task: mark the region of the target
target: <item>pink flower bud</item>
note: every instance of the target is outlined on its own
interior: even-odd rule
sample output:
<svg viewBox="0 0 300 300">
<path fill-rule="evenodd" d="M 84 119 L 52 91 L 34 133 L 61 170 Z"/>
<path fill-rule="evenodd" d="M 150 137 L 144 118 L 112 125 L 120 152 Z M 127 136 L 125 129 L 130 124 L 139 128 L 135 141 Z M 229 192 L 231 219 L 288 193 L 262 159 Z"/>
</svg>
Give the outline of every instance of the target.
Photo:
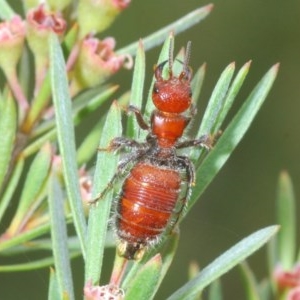
<svg viewBox="0 0 300 300">
<path fill-rule="evenodd" d="M 93 286 L 90 280 L 89 282 L 87 282 L 84 288 L 84 292 L 85 298 L 87 300 L 99 300 L 103 299 L 120 300 L 124 299 L 125 296 L 124 291 L 117 286 L 113 285 L 97 286 Z"/>
<path fill-rule="evenodd" d="M 61 16 L 56 13 L 51 12 L 46 10 L 43 3 L 36 8 L 29 11 L 27 15 L 27 22 L 29 31 L 28 36 L 29 43 L 31 44 L 33 53 L 35 48 L 43 48 L 47 47 L 47 42 L 45 46 L 45 38 L 47 38 L 50 32 L 54 32 L 58 35 L 63 35 L 65 31 L 66 27 L 66 22 Z M 38 43 L 38 47 L 35 47 L 32 42 L 32 39 L 37 39 L 40 41 L 35 41 L 33 42 Z M 40 45 L 41 42 L 43 42 L 44 46 Z"/>
<path fill-rule="evenodd" d="M 285 271 L 281 266 L 277 266 L 275 270 L 274 275 L 275 281 L 280 289 L 290 288 L 294 288 L 295 287 L 300 286 L 300 265 L 296 265 L 291 271 Z"/>
<path fill-rule="evenodd" d="M 80 0 L 78 7 L 78 22 L 80 29 L 80 37 L 82 38 L 88 34 L 93 33 L 98 33 L 103 31 L 109 27 L 115 19 L 120 12 L 125 9 L 129 5 L 131 0 Z"/>
<path fill-rule="evenodd" d="M 110 76 L 119 71 L 122 66 L 129 68 L 132 66 L 132 60 L 130 56 L 126 55 L 118 55 L 113 51 L 115 46 L 115 39 L 111 37 L 105 38 L 103 41 L 93 37 L 88 37 L 83 40 L 74 69 L 72 79 L 73 91 L 74 93 L 74 84 L 76 92 L 84 88 L 91 87 L 103 82 Z"/>
<path fill-rule="evenodd" d="M 0 24 L 0 67 L 2 68 L 11 89 L 19 105 L 21 120 L 28 108 L 28 102 L 21 87 L 17 76 L 16 67 L 21 55 L 23 48 L 25 37 L 26 32 L 24 23 L 20 17 L 16 15 L 10 21 L 6 21 Z"/>
<path fill-rule="evenodd" d="M 288 300 L 300 300 L 300 286 L 297 287 L 289 291 L 286 298 Z"/>
<path fill-rule="evenodd" d="M 22 51 L 24 43 L 25 35 L 25 25 L 21 18 L 16 15 L 11 20 L 0 23 L 0 65 L 3 69 L 5 73 L 10 70 L 15 68 L 20 58 Z"/>
<path fill-rule="evenodd" d="M 49 11 L 45 9 L 45 5 L 41 4 L 36 8 L 29 11 L 27 15 L 27 38 L 29 46 L 33 53 L 35 59 L 36 77 L 35 94 L 40 86 L 44 78 L 45 73 L 48 65 L 49 55 L 49 49 L 47 40 L 51 32 L 55 33 L 59 36 L 63 35 L 66 29 L 66 22 L 58 13 L 54 13 Z"/>
</svg>

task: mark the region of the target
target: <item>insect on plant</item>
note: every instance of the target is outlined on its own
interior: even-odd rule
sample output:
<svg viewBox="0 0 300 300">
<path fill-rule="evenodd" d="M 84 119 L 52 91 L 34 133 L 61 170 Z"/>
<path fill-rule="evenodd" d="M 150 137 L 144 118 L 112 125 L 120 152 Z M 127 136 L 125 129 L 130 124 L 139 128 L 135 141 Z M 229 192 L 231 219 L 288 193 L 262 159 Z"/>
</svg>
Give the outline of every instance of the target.
<svg viewBox="0 0 300 300">
<path fill-rule="evenodd" d="M 149 126 L 138 107 L 130 105 L 126 110 L 134 114 L 140 128 L 149 132 L 145 142 L 140 143 L 132 139 L 124 137 L 118 137 L 112 140 L 106 150 L 113 151 L 124 149 L 130 149 L 131 153 L 126 155 L 119 163 L 118 170 L 108 186 L 92 203 L 97 202 L 112 185 L 119 173 L 123 173 L 130 164 L 131 168 L 125 179 L 114 212 L 114 226 L 119 241 L 118 250 L 119 255 L 127 259 L 140 259 L 146 250 L 156 245 L 161 239 L 162 235 L 173 230 L 179 219 L 187 202 L 195 181 L 195 174 L 194 167 L 189 157 L 177 154 L 177 149 L 196 146 L 210 149 L 213 141 L 212 136 L 204 135 L 194 140 L 180 140 L 186 127 L 195 115 L 196 110 L 192 103 L 192 94 L 191 87 L 192 71 L 189 65 L 191 43 L 188 42 L 180 75 L 173 75 L 173 43 L 171 43 L 169 51 L 169 59 L 156 66 L 154 71 L 155 81 L 152 93 L 152 100 L 156 108 L 151 115 Z M 163 79 L 163 70 L 168 62 L 168 78 Z"/>
</svg>

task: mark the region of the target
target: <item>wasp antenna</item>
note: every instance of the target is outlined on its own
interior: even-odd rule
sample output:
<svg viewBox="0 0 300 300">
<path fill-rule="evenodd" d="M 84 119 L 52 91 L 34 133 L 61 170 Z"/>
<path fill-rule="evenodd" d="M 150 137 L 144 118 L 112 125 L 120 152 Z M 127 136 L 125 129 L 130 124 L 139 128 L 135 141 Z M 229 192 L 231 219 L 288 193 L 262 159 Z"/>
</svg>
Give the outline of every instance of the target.
<svg viewBox="0 0 300 300">
<path fill-rule="evenodd" d="M 172 39 L 170 40 L 169 55 L 169 70 L 170 74 L 172 73 L 173 61 L 174 44 L 174 39 Z"/>
<path fill-rule="evenodd" d="M 188 66 L 191 54 L 191 41 L 188 41 L 186 48 L 184 61 L 183 70 L 187 70 L 188 68 Z"/>
</svg>

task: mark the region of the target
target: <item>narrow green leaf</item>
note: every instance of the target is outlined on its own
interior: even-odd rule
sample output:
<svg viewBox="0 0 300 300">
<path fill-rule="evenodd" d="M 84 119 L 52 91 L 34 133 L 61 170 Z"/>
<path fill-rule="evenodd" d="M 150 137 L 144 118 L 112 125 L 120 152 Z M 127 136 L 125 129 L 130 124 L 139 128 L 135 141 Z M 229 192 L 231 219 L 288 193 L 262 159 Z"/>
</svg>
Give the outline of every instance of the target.
<svg viewBox="0 0 300 300">
<path fill-rule="evenodd" d="M 0 18 L 4 20 L 8 20 L 12 18 L 16 14 L 8 4 L 5 0 L 0 0 Z"/>
<path fill-rule="evenodd" d="M 49 41 L 50 53 L 50 72 L 52 92 L 56 118 L 57 133 L 60 152 L 62 159 L 64 176 L 68 197 L 74 220 L 76 231 L 80 241 L 83 255 L 85 258 L 86 250 L 86 245 L 85 241 L 86 233 L 86 223 L 81 198 L 76 160 L 76 153 L 74 129 L 72 119 L 72 107 L 68 87 L 68 83 L 64 60 L 61 48 L 57 36 L 52 34 Z"/>
<path fill-rule="evenodd" d="M 112 86 L 108 87 L 103 91 L 91 99 L 86 99 L 86 101 L 81 101 L 81 103 L 78 103 L 78 101 L 75 101 L 74 106 L 75 106 L 73 111 L 74 117 L 74 122 L 76 125 L 80 123 L 83 119 L 90 115 L 90 113 L 94 111 L 98 108 L 113 95 L 118 88 L 117 84 L 116 86 Z"/>
<path fill-rule="evenodd" d="M 267 279 L 263 279 L 260 283 L 258 289 L 259 287 L 259 299 L 272 299 L 272 298 L 274 294 L 272 290 L 271 282 L 266 278 Z"/>
<path fill-rule="evenodd" d="M 295 258 L 296 250 L 296 201 L 294 193 L 293 186 L 290 176 L 287 172 L 281 172 L 279 179 L 278 185 L 277 200 L 277 219 L 278 223 L 281 227 L 280 231 L 277 238 L 278 242 L 278 256 L 279 261 L 284 269 L 289 270 L 294 266 L 296 257 Z"/>
<path fill-rule="evenodd" d="M 26 47 L 23 47 L 22 49 L 22 53 L 21 58 L 19 64 L 19 71 L 18 73 L 20 84 L 25 95 L 29 98 L 32 96 L 31 93 L 31 67 L 30 62 L 31 62 L 30 58 L 29 53 L 30 50 Z M 30 95 L 30 97 L 27 96 Z"/>
<path fill-rule="evenodd" d="M 78 36 L 79 28 L 78 23 L 75 23 L 70 29 L 66 35 L 65 35 L 63 43 L 64 46 L 67 50 L 69 54 L 73 48 L 74 50 L 74 47 L 78 47 L 78 45 L 76 45 L 77 40 Z"/>
<path fill-rule="evenodd" d="M 126 290 L 125 299 L 131 300 L 132 299 L 153 299 L 156 291 L 156 287 L 159 281 L 160 275 L 162 268 L 162 260 L 160 254 L 157 254 L 144 265 L 140 268 L 139 272 L 137 272 L 135 277 L 132 281 L 130 285 Z"/>
<path fill-rule="evenodd" d="M 113 86 L 104 86 L 101 90 L 97 89 L 97 93 L 88 90 L 76 97 L 72 103 L 72 109 L 73 121 L 78 124 L 83 120 L 83 118 L 88 116 L 87 112 L 93 111 L 97 108 L 109 98 L 119 87 L 115 85 Z M 36 128 L 35 128 L 33 133 L 31 134 L 31 138 L 34 139 L 38 136 L 54 128 L 55 126 L 55 119 L 50 119 L 52 120 L 45 121 Z M 50 93 L 50 86 L 49 90 Z M 49 84 L 50 85 L 50 81 Z"/>
<path fill-rule="evenodd" d="M 145 77 L 145 54 L 141 40 L 140 42 L 137 51 L 134 68 L 131 90 L 130 104 L 133 105 L 141 110 L 142 107 L 143 93 Z M 135 138 L 138 138 L 139 129 L 140 129 L 135 117 L 136 116 L 131 116 L 133 117 L 128 118 L 127 127 L 127 136 Z"/>
<path fill-rule="evenodd" d="M 7 173 L 13 152 L 14 144 L 16 136 L 17 118 L 16 114 L 16 110 L 14 100 L 10 95 L 5 99 L 0 99 L 0 158 L 0 192 L 3 188 L 2 186 L 6 173 Z"/>
<path fill-rule="evenodd" d="M 109 87 L 92 98 L 86 99 L 83 101 L 75 101 L 73 109 L 73 119 L 75 126 L 79 123 L 85 118 L 89 116 L 88 111 L 93 111 L 111 96 L 116 90 L 118 86 Z M 34 140 L 31 144 L 26 147 L 22 153 L 26 157 L 30 155 L 37 151 L 42 145 L 48 141 L 51 141 L 55 139 L 56 135 L 55 120 L 43 124 L 33 133 L 33 138 L 43 133 L 45 133 L 42 136 Z"/>
<path fill-rule="evenodd" d="M 174 231 L 168 238 L 168 240 L 163 244 L 161 249 L 159 251 L 160 255 L 161 253 L 162 261 L 162 265 L 161 270 L 159 273 L 159 278 L 157 281 L 156 286 L 153 286 L 153 296 L 155 295 L 159 288 L 168 271 L 175 256 L 179 240 L 179 232 Z"/>
<path fill-rule="evenodd" d="M 226 97 L 224 101 L 224 104 L 216 120 L 215 120 L 212 132 L 217 132 L 220 128 L 232 105 L 248 73 L 250 67 L 251 61 L 249 61 L 241 68 L 233 81 L 227 93 Z"/>
<path fill-rule="evenodd" d="M 30 242 L 36 238 L 40 237 L 50 231 L 50 226 L 49 222 L 45 222 L 45 224 L 32 228 L 20 233 L 16 236 L 13 237 L 5 235 L 5 234 L 1 236 L 0 249 L 1 253 L 6 251 L 10 248 L 18 246 L 25 243 Z M 66 218 L 67 223 L 70 224 L 72 220 L 71 216 L 69 214 Z"/>
<path fill-rule="evenodd" d="M 14 167 L 13 173 L 12 174 L 8 183 L 1 199 L 0 200 L 0 220 L 1 220 L 7 208 L 12 200 L 12 197 L 15 191 L 19 181 L 24 165 L 24 159 L 21 157 L 19 157 Z"/>
<path fill-rule="evenodd" d="M 26 271 L 35 270 L 47 267 L 53 266 L 54 262 L 54 260 L 53 256 L 49 256 L 49 257 L 32 261 L 26 262 L 27 263 L 22 263 L 10 265 L 0 265 L 0 273 L 5 273 Z M 77 251 L 78 252 L 70 254 L 70 259 L 77 257 L 81 255 L 81 252 Z"/>
<path fill-rule="evenodd" d="M 197 170 L 196 175 L 197 181 L 187 208 L 187 212 L 192 206 L 203 192 L 208 185 L 210 183 L 227 160 L 248 129 L 259 109 L 263 103 L 276 77 L 278 69 L 278 65 L 274 65 L 261 80 L 249 96 L 222 135 L 215 146 L 209 153 L 201 165 Z"/>
<path fill-rule="evenodd" d="M 169 297 L 168 300 L 183 299 L 192 299 L 191 297 L 200 292 L 207 286 L 215 280 L 227 272 L 261 247 L 277 232 L 279 226 L 271 226 L 260 230 L 256 232 L 245 238 L 238 243 L 234 246 L 225 252 L 199 273 L 195 278 L 188 282 Z"/>
<path fill-rule="evenodd" d="M 147 252 L 144 256 L 141 262 L 135 262 L 131 268 L 126 275 L 123 282 L 122 287 L 127 291 L 127 287 L 131 285 L 133 280 L 135 279 L 137 274 L 143 266 L 145 264 L 151 259 L 155 253 L 159 253 L 162 258 L 162 265 L 161 269 L 160 274 L 155 287 L 153 287 L 153 295 L 155 295 L 169 268 L 172 262 L 175 255 L 178 244 L 179 238 L 179 232 L 175 231 L 170 235 L 168 236 L 167 240 L 162 242 L 158 248 L 153 249 L 153 251 Z"/>
<path fill-rule="evenodd" d="M 32 240 L 30 242 L 24 243 L 10 248 L 10 249 L 6 250 L 2 250 L 1 253 L 3 256 L 7 255 L 7 256 L 23 254 L 27 252 L 27 253 L 39 250 L 48 250 L 52 251 L 52 243 L 51 238 L 40 238 Z M 80 252 L 80 245 L 77 236 L 72 236 L 68 238 L 68 247 L 69 251 L 76 252 L 76 253 Z M 108 241 L 107 243 L 107 247 L 111 246 Z M 70 221 L 67 222 L 70 223 Z"/>
<path fill-rule="evenodd" d="M 31 155 L 38 151 L 45 143 L 53 141 L 56 137 L 56 130 L 55 128 L 46 133 L 26 147 L 22 152 L 22 156 L 25 158 L 26 158 Z"/>
<path fill-rule="evenodd" d="M 48 296 L 48 300 L 56 300 L 60 299 L 59 289 L 57 279 L 57 277 L 55 273 L 54 269 L 51 268 L 50 271 L 49 285 Z"/>
<path fill-rule="evenodd" d="M 203 7 L 197 9 L 193 11 L 181 18 L 174 22 L 155 32 L 147 37 L 142 39 L 144 44 L 145 51 L 146 51 L 160 44 L 165 41 L 165 37 L 172 31 L 176 33 L 176 35 L 180 33 L 193 26 L 204 19 L 210 13 L 213 8 L 212 3 Z M 118 54 L 122 54 L 126 53 L 129 54 L 134 55 L 138 46 L 138 42 L 135 42 L 117 51 Z"/>
<path fill-rule="evenodd" d="M 17 246 L 23 243 L 27 242 L 44 234 L 49 232 L 50 228 L 50 224 L 46 224 L 32 229 L 21 233 L 14 237 L 10 237 L 2 236 L 1 239 L 0 247 L 0 251 L 3 251 L 12 247 Z"/>
<path fill-rule="evenodd" d="M 102 263 L 110 211 L 112 198 L 112 189 L 105 194 L 105 196 L 97 202 L 97 204 L 91 206 L 89 215 L 87 239 L 87 251 L 85 275 L 85 283 L 90 280 L 94 283 L 98 283 L 101 273 Z M 118 155 L 105 151 L 99 151 L 97 157 L 96 169 L 95 169 L 93 189 L 93 198 L 95 198 L 105 189 L 115 173 L 118 160 Z M 114 102 L 109 112 L 103 129 L 99 146 L 101 148 L 107 148 L 111 140 L 115 137 L 121 136 L 122 131 L 120 110 L 116 102 Z"/>
<path fill-rule="evenodd" d="M 220 280 L 216 279 L 218 280 L 213 281 L 211 285 L 209 286 L 208 297 L 209 300 L 221 300 L 223 299 L 222 292 L 222 288 Z M 195 298 L 195 300 L 198 299 L 200 298 Z"/>
<path fill-rule="evenodd" d="M 30 106 L 30 109 L 26 117 L 22 130 L 25 132 L 30 132 L 38 119 L 39 118 L 46 107 L 50 100 L 51 92 L 50 75 L 48 72 L 39 90 L 37 95 L 34 98 Z"/>
<path fill-rule="evenodd" d="M 199 136 L 210 133 L 214 123 L 223 106 L 226 95 L 235 70 L 235 64 L 231 63 L 222 73 L 213 91 L 204 114 L 199 131 Z"/>
<path fill-rule="evenodd" d="M 193 104 L 196 105 L 198 101 L 200 95 L 204 80 L 206 68 L 206 64 L 203 64 L 197 71 L 194 75 L 192 80 L 191 83 L 191 88 L 193 92 Z"/>
<path fill-rule="evenodd" d="M 35 211 L 40 203 L 39 199 L 48 177 L 51 165 L 52 157 L 52 151 L 50 145 L 46 144 L 36 156 L 31 165 L 27 175 L 20 199 L 19 205 L 12 222 L 7 232 L 12 236 L 16 234 L 29 219 Z"/>
<path fill-rule="evenodd" d="M 57 179 L 53 173 L 50 177 L 49 192 L 48 202 L 49 206 L 51 229 L 51 235 L 53 247 L 53 253 L 58 284 L 61 297 L 62 299 L 64 294 L 68 295 L 69 299 L 75 299 L 73 285 L 71 269 L 70 262 L 70 258 L 68 250 L 68 242 L 67 229 L 65 220 L 64 207 L 64 198 L 63 193 Z"/>
<path fill-rule="evenodd" d="M 243 282 L 244 280 L 245 291 L 247 298 L 247 300 L 260 300 L 261 298 L 259 297 L 258 286 L 255 276 L 253 272 L 246 261 L 245 261 L 240 264 L 240 269 L 242 274 Z"/>
<path fill-rule="evenodd" d="M 99 136 L 100 136 L 103 129 L 104 120 L 102 118 L 94 127 L 85 138 L 81 145 L 80 146 L 77 151 L 77 164 L 80 166 L 87 163 L 95 154 L 97 151 Z"/>
</svg>

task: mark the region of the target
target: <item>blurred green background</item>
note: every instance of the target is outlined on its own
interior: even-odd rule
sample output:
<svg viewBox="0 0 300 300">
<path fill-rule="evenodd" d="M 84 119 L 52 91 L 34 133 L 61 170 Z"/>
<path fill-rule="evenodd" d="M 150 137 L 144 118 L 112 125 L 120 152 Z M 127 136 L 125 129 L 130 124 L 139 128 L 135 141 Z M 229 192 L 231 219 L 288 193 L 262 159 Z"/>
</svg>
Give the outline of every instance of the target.
<svg viewBox="0 0 300 300">
<path fill-rule="evenodd" d="M 300 170 L 299 166 L 300 142 L 299 136 L 300 122 L 299 114 L 300 110 L 300 2 L 295 0 L 286 1 L 274 0 L 235 0 L 215 1 L 211 15 L 204 21 L 176 37 L 176 50 L 185 45 L 188 40 L 192 40 L 192 49 L 191 66 L 195 69 L 203 63 L 207 62 L 207 71 L 197 117 L 199 119 L 220 73 L 234 60 L 238 69 L 248 60 L 252 60 L 252 66 L 233 111 L 239 107 L 259 80 L 273 64 L 280 62 L 281 66 L 278 77 L 265 103 L 247 134 L 225 166 L 181 225 L 181 235 L 179 247 L 176 257 L 157 299 L 163 299 L 187 280 L 188 264 L 192 261 L 197 261 L 202 268 L 239 240 L 262 227 L 275 223 L 275 203 L 277 179 L 280 171 L 284 169 L 290 173 L 294 182 L 296 195 L 300 196 Z M 131 5 L 104 34 L 114 36 L 117 41 L 117 47 L 120 48 L 147 35 L 193 10 L 209 3 L 205 1 L 189 0 L 167 0 L 133 1 Z M 16 274 L 0 274 L 0 299 L 18 299 L 17 290 L 22 292 L 22 300 L 46 299 L 48 284 L 48 270 Z M 222 278 L 225 299 L 244 299 L 242 283 L 238 271 L 234 270 Z M 249 260 L 259 279 L 266 274 L 265 250 L 261 250 Z M 130 87 L 132 72 L 123 71 L 111 80 L 121 85 L 121 90 L 126 92 Z M 157 59 L 159 48 L 147 52 L 147 75 L 146 90 L 149 85 L 152 74 L 152 67 Z M 74 271 L 78 274 L 75 285 L 79 294 L 81 293 L 82 263 L 79 259 L 73 262 Z M 113 250 L 107 254 L 107 261 L 113 258 Z"/>
</svg>

